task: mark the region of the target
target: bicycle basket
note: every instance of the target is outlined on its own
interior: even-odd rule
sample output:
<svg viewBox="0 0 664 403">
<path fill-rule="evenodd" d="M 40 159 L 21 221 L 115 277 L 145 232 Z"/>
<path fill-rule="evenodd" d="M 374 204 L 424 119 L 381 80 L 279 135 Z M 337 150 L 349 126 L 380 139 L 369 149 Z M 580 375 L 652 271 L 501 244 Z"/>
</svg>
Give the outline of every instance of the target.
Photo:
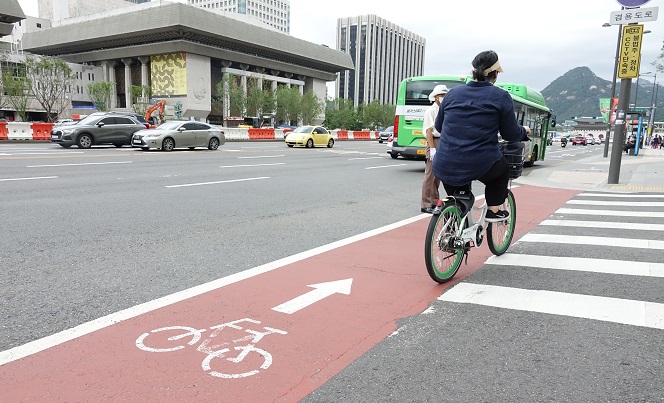
<svg viewBox="0 0 664 403">
<path fill-rule="evenodd" d="M 521 176 L 523 170 L 524 160 L 524 144 L 521 142 L 501 142 L 500 145 L 501 151 L 505 157 L 508 163 L 509 169 L 509 175 L 510 179 L 515 179 Z"/>
</svg>

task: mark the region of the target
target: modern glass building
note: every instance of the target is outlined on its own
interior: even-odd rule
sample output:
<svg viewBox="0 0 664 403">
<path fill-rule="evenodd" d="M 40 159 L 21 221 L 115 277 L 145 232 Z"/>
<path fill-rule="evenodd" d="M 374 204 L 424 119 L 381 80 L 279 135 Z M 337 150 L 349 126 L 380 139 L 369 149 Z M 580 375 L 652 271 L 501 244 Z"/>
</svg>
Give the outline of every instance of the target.
<svg viewBox="0 0 664 403">
<path fill-rule="evenodd" d="M 257 19 L 269 26 L 281 32 L 290 34 L 290 2 L 287 0 L 187 0 L 187 4 L 203 8 L 223 11 L 232 13 L 243 14 Z"/>
<path fill-rule="evenodd" d="M 361 103 L 367 104 L 376 98 L 383 104 L 396 104 L 397 93 L 400 82 L 407 77 L 423 75 L 426 39 L 375 15 L 365 15 L 356 17 L 343 18 L 337 19 L 337 49 L 345 53 L 349 53 L 356 69 L 341 72 L 336 84 L 336 96 L 340 98 L 352 99 L 356 107 Z"/>
</svg>

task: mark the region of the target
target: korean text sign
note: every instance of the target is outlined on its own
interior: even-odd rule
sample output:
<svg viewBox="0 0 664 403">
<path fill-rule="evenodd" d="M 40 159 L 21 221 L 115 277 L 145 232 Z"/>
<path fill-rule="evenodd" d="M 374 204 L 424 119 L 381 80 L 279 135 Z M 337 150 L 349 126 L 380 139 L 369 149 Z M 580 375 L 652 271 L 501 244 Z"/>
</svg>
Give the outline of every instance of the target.
<svg viewBox="0 0 664 403">
<path fill-rule="evenodd" d="M 618 72 L 618 77 L 622 79 L 633 78 L 637 78 L 639 73 L 641 48 L 644 25 L 623 25 Z"/>
</svg>

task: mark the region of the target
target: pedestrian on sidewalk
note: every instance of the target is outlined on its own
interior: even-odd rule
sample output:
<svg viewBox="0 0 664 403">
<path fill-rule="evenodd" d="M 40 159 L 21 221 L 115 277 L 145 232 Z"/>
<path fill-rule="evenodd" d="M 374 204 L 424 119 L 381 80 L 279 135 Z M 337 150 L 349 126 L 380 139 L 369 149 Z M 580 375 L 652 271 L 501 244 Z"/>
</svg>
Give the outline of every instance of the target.
<svg viewBox="0 0 664 403">
<path fill-rule="evenodd" d="M 434 126 L 440 105 L 448 89 L 446 85 L 437 85 L 429 95 L 429 100 L 434 103 L 425 111 L 423 123 L 423 128 L 427 144 L 425 151 L 426 160 L 425 163 L 425 171 L 422 184 L 421 199 L 421 212 L 426 213 L 432 213 L 436 202 L 439 198 L 439 191 L 440 181 L 434 175 L 432 169 L 432 162 L 434 158 L 440 137 L 440 133 L 436 130 Z"/>
</svg>

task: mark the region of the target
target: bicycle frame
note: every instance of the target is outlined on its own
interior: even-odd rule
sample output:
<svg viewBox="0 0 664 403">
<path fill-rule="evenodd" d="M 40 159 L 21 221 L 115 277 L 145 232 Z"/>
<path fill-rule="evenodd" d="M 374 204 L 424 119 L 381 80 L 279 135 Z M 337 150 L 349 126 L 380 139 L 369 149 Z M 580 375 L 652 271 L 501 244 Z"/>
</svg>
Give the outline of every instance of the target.
<svg viewBox="0 0 664 403">
<path fill-rule="evenodd" d="M 489 209 L 485 200 L 480 206 L 475 206 L 475 198 L 471 190 L 460 190 L 453 195 L 438 201 L 433 213 L 435 215 L 440 213 L 444 204 L 452 199 L 456 203 L 461 205 L 464 215 L 462 219 L 462 223 L 456 234 L 454 243 L 456 247 L 460 248 L 471 242 L 475 248 L 479 248 L 484 240 L 486 212 Z M 479 219 L 475 221 L 474 211 L 481 211 Z M 441 232 L 437 241 L 439 244 L 444 233 Z"/>
</svg>

